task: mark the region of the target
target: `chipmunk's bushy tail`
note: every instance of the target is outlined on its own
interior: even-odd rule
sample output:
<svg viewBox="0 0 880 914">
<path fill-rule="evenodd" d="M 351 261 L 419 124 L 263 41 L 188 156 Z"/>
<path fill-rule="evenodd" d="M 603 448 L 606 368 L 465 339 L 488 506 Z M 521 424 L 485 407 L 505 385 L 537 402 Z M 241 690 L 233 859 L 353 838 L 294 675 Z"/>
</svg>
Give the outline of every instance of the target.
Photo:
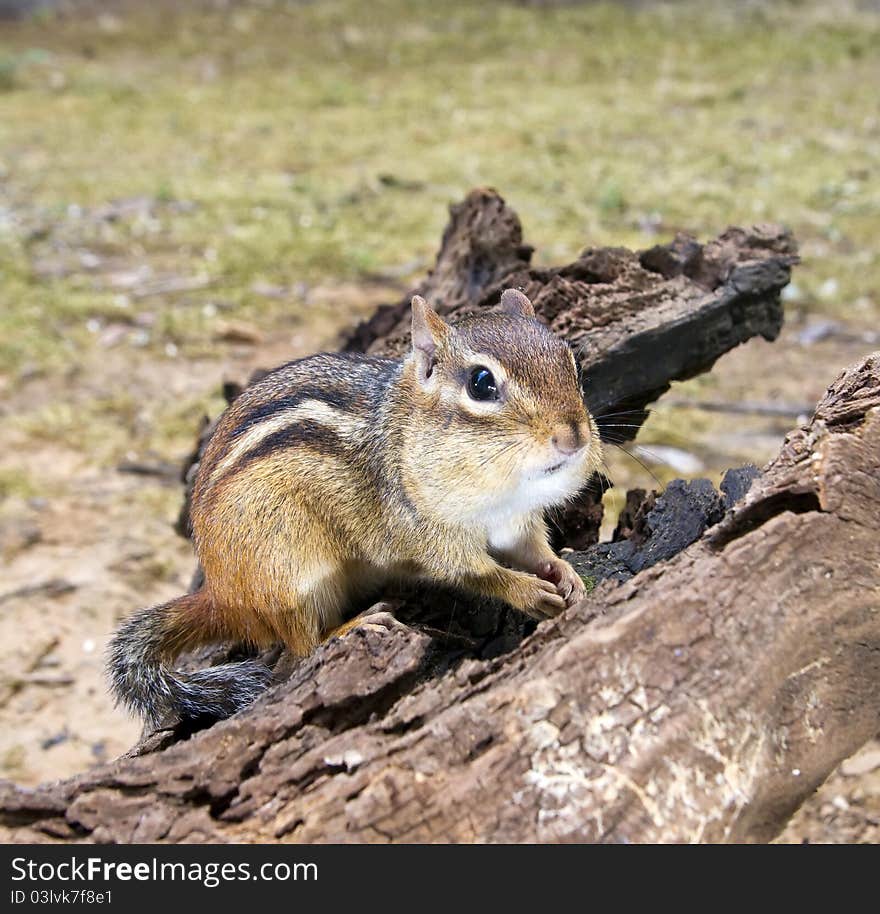
<svg viewBox="0 0 880 914">
<path fill-rule="evenodd" d="M 121 624 L 110 644 L 107 667 L 112 689 L 117 701 L 144 718 L 149 724 L 157 725 L 173 713 L 185 720 L 225 718 L 247 706 L 270 684 L 271 670 L 255 660 L 226 664 L 188 673 L 173 670 L 167 664 L 182 652 L 209 643 L 225 640 L 225 632 L 219 631 L 209 596 L 201 590 L 160 605 L 135 612 Z"/>
</svg>

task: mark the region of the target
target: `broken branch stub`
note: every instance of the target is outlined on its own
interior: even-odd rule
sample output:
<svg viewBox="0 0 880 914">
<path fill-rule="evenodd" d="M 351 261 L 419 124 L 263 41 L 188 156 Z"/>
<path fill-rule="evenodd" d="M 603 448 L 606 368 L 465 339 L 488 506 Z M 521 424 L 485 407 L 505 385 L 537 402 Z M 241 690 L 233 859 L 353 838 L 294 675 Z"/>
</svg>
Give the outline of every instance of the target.
<svg viewBox="0 0 880 914">
<path fill-rule="evenodd" d="M 452 321 L 497 305 L 504 288 L 520 288 L 532 299 L 537 316 L 574 347 L 584 372 L 588 405 L 598 417 L 611 411 L 642 408 L 666 391 L 673 380 L 684 380 L 709 369 L 722 354 L 756 335 L 772 341 L 777 335 L 783 319 L 779 293 L 789 281 L 791 266 L 797 262 L 797 244 L 788 230 L 771 224 L 731 229 L 704 245 L 681 233 L 671 242 L 640 253 L 621 248 L 587 248 L 572 264 L 545 268 L 530 266 L 532 247 L 523 243 L 520 219 L 495 191 L 478 188 L 453 208 L 432 273 L 413 291 L 434 302 L 443 316 Z M 346 350 L 400 357 L 409 349 L 409 295 L 360 324 L 346 344 Z"/>
</svg>

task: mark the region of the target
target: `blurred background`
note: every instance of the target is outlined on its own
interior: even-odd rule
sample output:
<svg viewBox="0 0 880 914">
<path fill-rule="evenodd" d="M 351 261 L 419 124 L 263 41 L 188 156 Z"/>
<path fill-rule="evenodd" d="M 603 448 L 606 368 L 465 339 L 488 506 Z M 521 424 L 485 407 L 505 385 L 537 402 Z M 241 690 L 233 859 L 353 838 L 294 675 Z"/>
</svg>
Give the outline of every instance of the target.
<svg viewBox="0 0 880 914">
<path fill-rule="evenodd" d="M 683 229 L 706 241 L 729 225 L 776 220 L 794 229 L 804 259 L 786 293 L 786 326 L 778 342 L 753 341 L 722 359 L 712 373 L 675 387 L 655 409 L 634 451 L 648 469 L 617 452 L 609 460 L 618 491 L 680 476 L 717 476 L 727 466 L 766 461 L 842 368 L 880 346 L 880 5 L 876 2 L 430 2 L 336 0 L 241 2 L 0 0 L 0 775 L 26 783 L 69 775 L 128 749 L 139 728 L 109 702 L 101 672 L 107 635 L 123 614 L 181 593 L 194 569 L 191 547 L 171 530 L 182 497 L 177 473 L 202 416 L 222 410 L 221 382 L 327 347 L 380 302 L 398 299 L 431 265 L 450 204 L 478 184 L 495 186 L 519 214 L 539 264 L 566 262 L 588 245 L 653 246 Z M 788 840 L 864 838 L 880 825 L 880 754 L 875 744 L 836 775 L 786 834 Z"/>
</svg>

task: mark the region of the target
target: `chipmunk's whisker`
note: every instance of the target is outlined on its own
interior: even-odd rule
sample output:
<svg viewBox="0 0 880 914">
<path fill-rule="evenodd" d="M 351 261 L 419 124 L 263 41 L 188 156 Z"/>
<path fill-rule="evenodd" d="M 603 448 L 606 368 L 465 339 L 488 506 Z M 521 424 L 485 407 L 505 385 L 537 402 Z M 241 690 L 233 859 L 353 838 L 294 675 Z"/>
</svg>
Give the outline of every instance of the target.
<svg viewBox="0 0 880 914">
<path fill-rule="evenodd" d="M 628 415 L 633 416 L 637 415 L 640 416 L 646 416 L 650 411 L 646 406 L 645 408 L 639 409 L 624 410 L 605 413 L 593 417 L 597 419 Z"/>
<path fill-rule="evenodd" d="M 642 467 L 652 478 L 661 490 L 663 487 L 663 483 L 644 461 L 614 441 L 608 441 L 607 443 L 616 448 L 620 451 L 625 454 Z M 658 462 L 665 463 L 665 462 L 658 458 Z"/>
<path fill-rule="evenodd" d="M 668 467 L 673 468 L 671 464 L 661 456 L 644 445 L 639 443 L 631 445 L 641 453 L 651 459 L 654 463 Z M 613 437 L 608 437 L 607 439 L 603 439 L 604 443 L 612 444 L 622 450 L 621 445 L 629 443 L 632 439 L 621 437 L 616 439 Z M 637 459 L 631 452 L 625 451 L 630 456 Z"/>
<path fill-rule="evenodd" d="M 507 454 L 512 450 L 516 449 L 517 450 L 523 446 L 523 443 L 518 441 L 514 441 L 509 443 L 496 452 L 489 454 L 480 461 L 477 465 L 478 469 L 484 467 L 488 462 L 496 460 Z"/>
</svg>

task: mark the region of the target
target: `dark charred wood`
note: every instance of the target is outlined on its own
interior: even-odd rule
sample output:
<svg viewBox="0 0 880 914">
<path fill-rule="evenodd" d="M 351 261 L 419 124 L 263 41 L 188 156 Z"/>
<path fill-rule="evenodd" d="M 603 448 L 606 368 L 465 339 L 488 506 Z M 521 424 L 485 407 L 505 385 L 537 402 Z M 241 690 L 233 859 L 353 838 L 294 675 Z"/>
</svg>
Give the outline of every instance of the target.
<svg viewBox="0 0 880 914">
<path fill-rule="evenodd" d="M 574 263 L 554 268 L 529 267 L 531 247 L 522 245 L 522 229 L 518 217 L 493 190 L 476 190 L 452 210 L 433 272 L 415 291 L 433 301 L 443 315 L 451 321 L 496 305 L 505 287 L 520 287 L 533 301 L 538 316 L 574 346 L 583 370 L 586 400 L 596 417 L 623 410 L 638 412 L 668 389 L 672 381 L 686 379 L 709 369 L 721 355 L 756 335 L 772 341 L 779 333 L 783 315 L 779 294 L 789 280 L 791 266 L 797 262 L 796 243 L 788 231 L 772 224 L 730 229 L 706 245 L 680 233 L 673 242 L 640 253 L 621 248 L 586 249 Z M 348 350 L 395 356 L 404 355 L 408 347 L 409 295 L 359 326 L 345 346 Z"/>
</svg>

